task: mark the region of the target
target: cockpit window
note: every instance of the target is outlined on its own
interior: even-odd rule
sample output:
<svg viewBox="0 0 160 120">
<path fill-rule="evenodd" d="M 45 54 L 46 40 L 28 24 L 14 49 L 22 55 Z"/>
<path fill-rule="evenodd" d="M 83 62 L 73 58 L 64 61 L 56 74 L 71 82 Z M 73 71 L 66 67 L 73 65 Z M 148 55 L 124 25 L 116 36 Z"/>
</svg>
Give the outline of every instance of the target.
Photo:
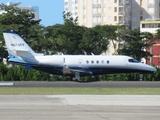
<svg viewBox="0 0 160 120">
<path fill-rule="evenodd" d="M 139 63 L 139 61 L 135 59 L 130 59 L 127 61 L 134 63 Z"/>
</svg>

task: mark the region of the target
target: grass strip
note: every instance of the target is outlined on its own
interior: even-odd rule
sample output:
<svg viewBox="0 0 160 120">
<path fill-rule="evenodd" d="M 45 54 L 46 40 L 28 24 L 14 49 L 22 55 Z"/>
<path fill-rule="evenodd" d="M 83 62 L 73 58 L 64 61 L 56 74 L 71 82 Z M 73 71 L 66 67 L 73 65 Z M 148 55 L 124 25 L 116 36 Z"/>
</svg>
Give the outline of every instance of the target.
<svg viewBox="0 0 160 120">
<path fill-rule="evenodd" d="M 0 95 L 70 95 L 74 94 L 83 95 L 160 95 L 160 88 L 45 88 L 41 87 L 33 88 L 15 88 L 5 87 L 1 87 L 0 90 Z"/>
</svg>

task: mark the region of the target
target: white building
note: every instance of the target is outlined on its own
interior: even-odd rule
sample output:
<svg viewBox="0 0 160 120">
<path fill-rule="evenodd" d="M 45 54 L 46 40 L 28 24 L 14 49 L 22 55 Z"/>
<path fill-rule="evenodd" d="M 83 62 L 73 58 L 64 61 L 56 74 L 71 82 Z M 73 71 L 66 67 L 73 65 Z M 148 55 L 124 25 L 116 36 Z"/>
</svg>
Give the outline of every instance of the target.
<svg viewBox="0 0 160 120">
<path fill-rule="evenodd" d="M 140 24 L 140 31 L 143 32 L 149 32 L 153 34 L 155 34 L 157 31 L 156 30 L 160 29 L 160 19 L 151 19 L 153 20 L 149 19 L 147 20 L 141 21 Z"/>
<path fill-rule="evenodd" d="M 129 28 L 132 29 L 138 28 L 141 20 L 156 18 L 159 18 L 159 12 L 160 14 L 159 6 L 160 0 L 64 0 L 64 11 L 72 13 L 74 18 L 77 17 L 79 18 L 79 25 L 82 25 L 88 27 L 93 27 L 96 25 L 101 24 L 99 25 L 110 24 L 115 25 L 119 24 L 123 24 L 128 25 Z"/>
<path fill-rule="evenodd" d="M 39 20 L 39 7 L 37 6 L 18 6 L 18 8 L 20 8 L 22 10 L 28 10 L 34 14 L 35 15 L 34 20 Z M 14 3 L 11 2 L 11 0 L 5 5 L 9 5 L 8 6 Z M 0 14 L 4 13 L 5 11 L 0 10 Z"/>
<path fill-rule="evenodd" d="M 74 18 L 78 17 L 78 0 L 64 0 L 64 11 L 67 12 L 71 12 L 72 14 L 73 19 Z"/>
<path fill-rule="evenodd" d="M 37 6 L 18 6 L 18 8 L 20 8 L 22 10 L 28 10 L 34 14 L 34 20 L 39 20 L 39 7 Z"/>
</svg>

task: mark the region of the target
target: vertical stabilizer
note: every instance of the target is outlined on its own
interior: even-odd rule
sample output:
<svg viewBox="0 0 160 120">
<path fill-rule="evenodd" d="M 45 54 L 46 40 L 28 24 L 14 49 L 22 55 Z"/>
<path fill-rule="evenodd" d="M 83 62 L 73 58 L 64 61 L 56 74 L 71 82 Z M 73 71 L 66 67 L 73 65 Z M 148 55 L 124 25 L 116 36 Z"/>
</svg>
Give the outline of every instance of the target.
<svg viewBox="0 0 160 120">
<path fill-rule="evenodd" d="M 23 60 L 31 62 L 37 62 L 37 61 L 34 56 L 37 54 L 28 46 L 28 45 L 18 33 L 13 30 L 9 30 L 7 31 L 3 31 L 3 35 L 5 40 L 6 45 L 9 55 L 12 55 L 16 57 L 21 57 Z"/>
</svg>

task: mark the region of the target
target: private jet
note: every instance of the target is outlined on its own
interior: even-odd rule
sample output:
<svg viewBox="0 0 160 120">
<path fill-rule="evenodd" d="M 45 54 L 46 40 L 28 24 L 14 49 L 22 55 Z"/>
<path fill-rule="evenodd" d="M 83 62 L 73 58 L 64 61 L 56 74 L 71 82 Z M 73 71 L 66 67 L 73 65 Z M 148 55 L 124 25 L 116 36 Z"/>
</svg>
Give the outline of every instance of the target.
<svg viewBox="0 0 160 120">
<path fill-rule="evenodd" d="M 100 55 L 51 55 L 47 55 L 36 53 L 34 52 L 24 40 L 16 31 L 12 30 L 6 30 L 8 31 L 3 31 L 3 35 L 5 40 L 6 45 L 9 56 L 8 61 L 14 63 L 24 66 L 25 66 L 25 69 L 33 69 L 45 72 L 52 74 L 59 75 L 72 76 L 74 81 L 75 80 L 80 80 L 80 76 L 90 76 L 106 74 L 119 73 L 136 73 L 145 74 L 152 73 L 156 71 L 156 68 L 146 64 L 144 64 L 133 58 L 134 57 L 119 55 L 108 56 Z"/>
</svg>

